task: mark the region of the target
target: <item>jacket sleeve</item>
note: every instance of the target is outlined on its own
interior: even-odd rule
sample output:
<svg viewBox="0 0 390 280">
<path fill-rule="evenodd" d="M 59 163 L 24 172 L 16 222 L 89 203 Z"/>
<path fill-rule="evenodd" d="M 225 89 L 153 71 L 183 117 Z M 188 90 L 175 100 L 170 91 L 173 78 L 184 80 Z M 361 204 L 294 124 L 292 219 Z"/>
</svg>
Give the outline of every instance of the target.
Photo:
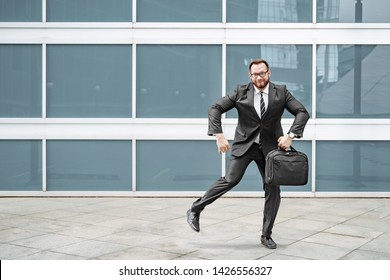
<svg viewBox="0 0 390 280">
<path fill-rule="evenodd" d="M 226 96 L 223 97 L 218 100 L 209 108 L 208 113 L 208 135 L 211 136 L 218 133 L 223 133 L 221 120 L 222 114 L 226 112 L 235 107 L 235 102 L 237 94 L 237 90 L 235 90 L 235 91 Z"/>
<path fill-rule="evenodd" d="M 309 113 L 303 105 L 286 89 L 286 104 L 285 106 L 288 111 L 295 116 L 295 118 L 292 125 L 289 130 L 288 133 L 293 132 L 296 136 L 296 138 L 300 138 L 303 136 L 303 132 L 306 125 L 310 117 Z"/>
</svg>

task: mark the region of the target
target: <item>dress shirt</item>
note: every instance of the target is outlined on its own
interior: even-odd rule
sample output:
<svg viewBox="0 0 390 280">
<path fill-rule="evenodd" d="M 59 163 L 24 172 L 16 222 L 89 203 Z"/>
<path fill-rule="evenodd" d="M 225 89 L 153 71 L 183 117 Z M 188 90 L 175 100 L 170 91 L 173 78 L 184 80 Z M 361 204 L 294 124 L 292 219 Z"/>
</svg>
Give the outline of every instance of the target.
<svg viewBox="0 0 390 280">
<path fill-rule="evenodd" d="M 261 92 L 255 85 L 254 87 L 254 106 L 256 111 L 260 118 L 261 118 L 260 106 Z M 268 83 L 266 87 L 263 91 L 263 98 L 265 105 L 265 110 L 267 110 L 269 99 L 269 85 Z M 260 142 L 260 135 L 256 138 L 255 142 L 258 143 Z"/>
</svg>

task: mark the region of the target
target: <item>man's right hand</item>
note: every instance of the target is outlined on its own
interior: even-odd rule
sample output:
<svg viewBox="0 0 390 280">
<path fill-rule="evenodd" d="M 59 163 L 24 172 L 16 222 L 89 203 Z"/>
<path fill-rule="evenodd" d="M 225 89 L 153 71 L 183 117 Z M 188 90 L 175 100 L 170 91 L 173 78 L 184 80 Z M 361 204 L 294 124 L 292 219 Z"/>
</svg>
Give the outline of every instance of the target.
<svg viewBox="0 0 390 280">
<path fill-rule="evenodd" d="M 216 134 L 216 141 L 219 153 L 224 153 L 230 150 L 230 146 L 227 140 L 223 134 L 221 132 L 220 134 Z"/>
</svg>

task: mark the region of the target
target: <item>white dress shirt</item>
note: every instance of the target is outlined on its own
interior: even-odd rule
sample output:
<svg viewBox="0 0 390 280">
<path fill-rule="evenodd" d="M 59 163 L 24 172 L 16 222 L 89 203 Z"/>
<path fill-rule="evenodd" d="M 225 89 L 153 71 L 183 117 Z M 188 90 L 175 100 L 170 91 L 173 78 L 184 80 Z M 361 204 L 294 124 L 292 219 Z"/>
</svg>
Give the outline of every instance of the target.
<svg viewBox="0 0 390 280">
<path fill-rule="evenodd" d="M 254 87 L 254 106 L 256 111 L 260 118 L 261 118 L 260 106 L 261 92 L 255 85 Z M 268 106 L 269 100 L 269 85 L 268 83 L 266 87 L 263 91 L 263 98 L 265 105 L 265 109 L 266 111 Z M 259 143 L 260 139 L 260 135 L 256 138 L 255 142 L 258 143 Z"/>
</svg>

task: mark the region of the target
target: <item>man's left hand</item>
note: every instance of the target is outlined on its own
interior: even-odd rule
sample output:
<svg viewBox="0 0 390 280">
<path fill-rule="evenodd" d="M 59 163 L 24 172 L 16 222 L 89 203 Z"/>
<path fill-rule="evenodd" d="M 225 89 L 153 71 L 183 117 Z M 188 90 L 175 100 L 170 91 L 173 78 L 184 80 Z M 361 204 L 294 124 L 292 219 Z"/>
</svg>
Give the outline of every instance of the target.
<svg viewBox="0 0 390 280">
<path fill-rule="evenodd" d="M 278 142 L 278 146 L 283 149 L 287 151 L 289 150 L 292 143 L 292 138 L 287 135 L 286 135 L 279 137 Z"/>
</svg>

